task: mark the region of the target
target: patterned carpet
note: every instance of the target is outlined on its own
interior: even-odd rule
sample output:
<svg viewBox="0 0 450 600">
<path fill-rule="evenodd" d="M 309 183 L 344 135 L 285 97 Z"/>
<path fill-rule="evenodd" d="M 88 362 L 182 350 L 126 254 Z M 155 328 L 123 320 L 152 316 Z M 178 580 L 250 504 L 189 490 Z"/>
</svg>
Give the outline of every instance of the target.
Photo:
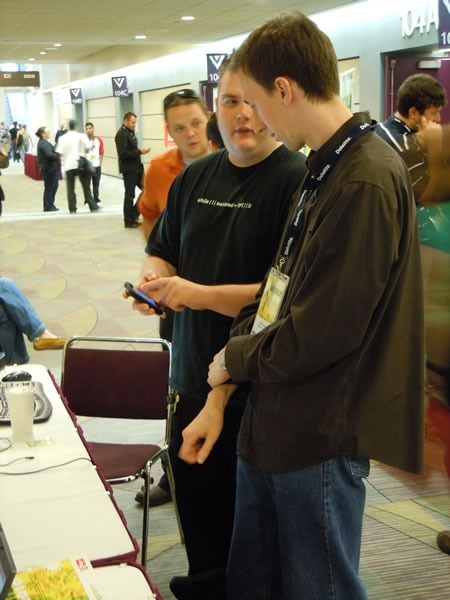
<svg viewBox="0 0 450 600">
<path fill-rule="evenodd" d="M 123 183 L 118 179 L 103 176 L 101 184 L 102 212 L 93 215 L 83 207 L 81 188 L 78 183 L 78 214 L 68 214 L 64 181 L 60 185 L 57 198 L 58 213 L 42 213 L 43 182 L 33 180 L 23 175 L 23 167 L 17 164 L 4 171 L 0 180 L 6 196 L 0 221 L 0 274 L 13 278 L 36 309 L 48 328 L 58 335 L 68 336 L 78 334 L 149 336 L 157 335 L 158 317 L 143 317 L 131 309 L 130 302 L 123 299 L 121 293 L 124 280 L 136 281 L 146 245 L 140 230 L 124 230 L 122 214 Z M 367 506 L 365 516 L 361 562 L 361 572 L 371 600 L 435 600 L 450 597 L 450 558 L 436 547 L 436 532 L 450 528 L 450 486 L 443 464 L 443 450 L 438 439 L 432 438 L 427 441 L 426 475 L 415 477 L 377 463 L 373 464 L 367 487 Z M 167 585 L 172 575 L 186 573 L 186 556 L 179 540 L 173 509 L 171 504 L 151 509 L 148 572 L 167 600 L 173 599 Z M 93 419 L 82 424 L 87 437 L 99 436 L 108 439 L 131 436 L 135 440 L 159 440 L 163 434 L 162 424 L 111 422 L 106 423 Z M 133 534 L 139 539 L 141 535 L 142 509 L 133 501 L 140 482 L 116 487 L 115 494 Z M 59 380 L 61 353 L 57 351 L 35 352 L 29 344 L 31 362 L 45 364 Z M 155 481 L 159 478 L 155 468 Z"/>
</svg>

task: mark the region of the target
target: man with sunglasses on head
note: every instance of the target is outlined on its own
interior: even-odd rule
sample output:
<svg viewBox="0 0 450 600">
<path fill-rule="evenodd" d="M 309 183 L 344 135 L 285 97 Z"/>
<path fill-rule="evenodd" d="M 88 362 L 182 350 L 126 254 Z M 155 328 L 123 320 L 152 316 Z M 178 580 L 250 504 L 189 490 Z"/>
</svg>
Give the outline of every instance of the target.
<svg viewBox="0 0 450 600">
<path fill-rule="evenodd" d="M 193 89 L 182 89 L 170 93 L 163 100 L 164 117 L 168 131 L 177 146 L 152 159 L 145 173 L 143 191 L 138 201 L 138 207 L 143 219 L 143 230 L 146 240 L 153 227 L 166 205 L 168 192 L 171 185 L 176 176 L 189 164 L 198 158 L 204 156 L 208 153 L 208 145 L 206 133 L 206 127 L 208 119 L 208 112 L 203 102 Z"/>
<path fill-rule="evenodd" d="M 116 134 L 115 141 L 119 165 L 119 170 L 123 177 L 125 191 L 123 208 L 124 224 L 124 228 L 135 228 L 139 226 L 139 211 L 134 203 L 135 191 L 136 186 L 142 189 L 142 181 L 143 165 L 140 157 L 150 152 L 150 148 L 139 148 L 135 132 L 137 117 L 135 113 L 131 112 L 127 112 L 124 116 L 122 125 Z"/>
<path fill-rule="evenodd" d="M 203 407 L 210 389 L 206 382 L 208 366 L 214 354 L 226 343 L 233 318 L 242 306 L 253 299 L 274 255 L 293 196 L 305 173 L 305 160 L 302 154 L 290 151 L 272 137 L 266 127 L 244 101 L 235 76 L 225 63 L 222 67 L 217 99 L 217 119 L 226 148 L 196 160 L 177 177 L 170 189 L 166 208 L 149 237 L 139 288 L 165 306 L 175 310 L 173 337 L 173 355 L 170 385 L 179 394 L 170 443 L 178 506 L 185 538 L 189 567 L 189 576 L 172 578 L 171 589 L 177 599 L 225 600 L 225 573 L 233 523 L 236 473 L 236 441 L 244 405 L 245 392 L 239 389 L 230 401 L 225 428 L 207 465 L 189 465 L 178 458 L 182 431 Z M 135 301 L 132 306 L 146 316 L 154 311 Z"/>
<path fill-rule="evenodd" d="M 164 117 L 168 131 L 177 146 L 155 157 L 150 162 L 143 179 L 143 191 L 138 200 L 138 207 L 143 219 L 143 231 L 146 241 L 157 220 L 166 206 L 169 189 L 176 176 L 189 164 L 208 153 L 208 141 L 206 131 L 208 120 L 208 111 L 199 95 L 192 89 L 186 88 L 169 93 L 163 100 Z M 150 506 L 157 506 L 171 501 L 170 486 L 164 473 L 157 485 L 152 486 L 150 493 Z M 160 320 L 159 331 L 162 338 L 172 342 L 173 312 L 167 309 L 166 317 Z M 135 500 L 142 505 L 144 498 L 144 486 L 136 495 Z"/>
</svg>

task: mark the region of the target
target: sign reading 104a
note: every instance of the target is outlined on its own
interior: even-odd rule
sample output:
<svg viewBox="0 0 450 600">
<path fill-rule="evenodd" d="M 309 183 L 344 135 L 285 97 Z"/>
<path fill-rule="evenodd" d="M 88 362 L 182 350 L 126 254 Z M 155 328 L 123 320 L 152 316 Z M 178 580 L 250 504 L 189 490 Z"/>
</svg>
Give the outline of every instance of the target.
<svg viewBox="0 0 450 600">
<path fill-rule="evenodd" d="M 438 17 L 437 4 L 435 1 L 423 0 L 409 0 L 405 2 L 401 17 L 402 37 L 411 37 L 417 30 L 420 34 L 429 33 L 432 25 L 436 31 L 438 27 Z"/>
</svg>

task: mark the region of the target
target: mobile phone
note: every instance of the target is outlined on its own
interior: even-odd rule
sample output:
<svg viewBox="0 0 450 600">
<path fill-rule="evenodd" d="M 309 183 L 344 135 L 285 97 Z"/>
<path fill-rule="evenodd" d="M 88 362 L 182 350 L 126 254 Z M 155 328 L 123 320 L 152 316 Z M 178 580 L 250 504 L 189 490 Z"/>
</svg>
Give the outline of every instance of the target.
<svg viewBox="0 0 450 600">
<path fill-rule="evenodd" d="M 155 313 L 159 315 L 163 314 L 163 310 L 159 304 L 153 299 L 145 294 L 141 291 L 136 288 L 129 282 L 125 282 L 124 287 L 128 295 L 134 298 L 137 302 L 145 303 L 151 308 L 155 311 Z"/>
</svg>

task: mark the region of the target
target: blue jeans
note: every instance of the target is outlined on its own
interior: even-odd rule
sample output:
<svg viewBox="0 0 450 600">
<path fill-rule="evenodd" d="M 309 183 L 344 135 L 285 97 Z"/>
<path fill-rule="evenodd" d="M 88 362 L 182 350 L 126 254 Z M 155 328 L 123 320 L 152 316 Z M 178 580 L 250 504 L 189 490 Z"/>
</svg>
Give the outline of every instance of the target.
<svg viewBox="0 0 450 600">
<path fill-rule="evenodd" d="M 362 478 L 369 475 L 369 460 L 340 457 L 317 465 L 292 472 L 279 474 L 266 473 L 238 458 L 236 509 L 228 568 L 228 600 L 362 600 L 367 598 L 365 588 L 358 575 L 365 492 L 365 487 Z"/>
<path fill-rule="evenodd" d="M 0 344 L 1 348 L 6 355 L 5 360 L 7 364 L 23 364 L 29 361 L 29 356 L 25 345 L 24 334 L 32 341 L 41 336 L 45 329 L 45 325 L 40 319 L 32 306 L 13 281 L 4 277 L 0 277 Z"/>
</svg>

